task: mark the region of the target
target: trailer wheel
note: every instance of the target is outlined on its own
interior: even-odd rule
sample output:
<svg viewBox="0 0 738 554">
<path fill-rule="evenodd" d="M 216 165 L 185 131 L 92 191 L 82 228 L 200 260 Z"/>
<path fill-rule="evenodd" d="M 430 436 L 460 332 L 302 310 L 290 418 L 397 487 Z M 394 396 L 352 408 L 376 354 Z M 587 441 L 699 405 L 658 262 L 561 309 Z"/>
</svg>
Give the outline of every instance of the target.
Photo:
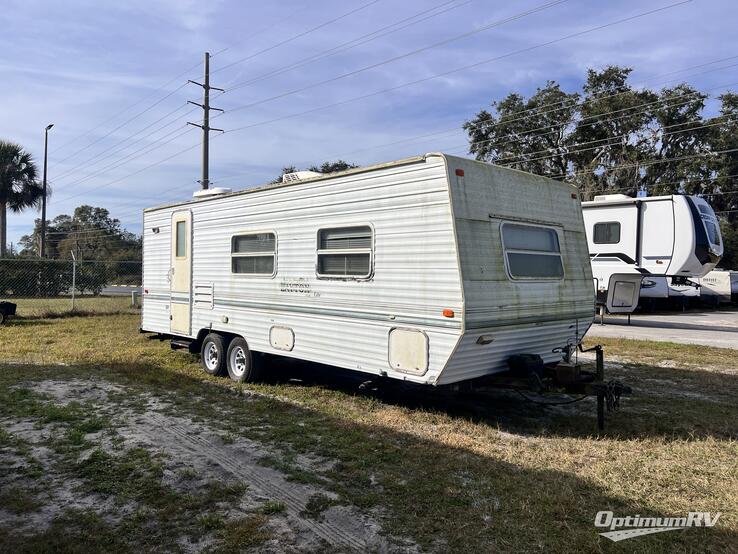
<svg viewBox="0 0 738 554">
<path fill-rule="evenodd" d="M 252 354 L 245 339 L 236 336 L 231 342 L 228 349 L 227 362 L 227 370 L 230 377 L 233 381 L 240 382 L 252 382 L 257 381 L 258 377 Z"/>
<path fill-rule="evenodd" d="M 202 342 L 201 353 L 201 363 L 204 371 L 211 375 L 220 375 L 224 374 L 226 365 L 226 344 L 224 339 L 221 335 L 214 333 L 209 333 Z"/>
</svg>

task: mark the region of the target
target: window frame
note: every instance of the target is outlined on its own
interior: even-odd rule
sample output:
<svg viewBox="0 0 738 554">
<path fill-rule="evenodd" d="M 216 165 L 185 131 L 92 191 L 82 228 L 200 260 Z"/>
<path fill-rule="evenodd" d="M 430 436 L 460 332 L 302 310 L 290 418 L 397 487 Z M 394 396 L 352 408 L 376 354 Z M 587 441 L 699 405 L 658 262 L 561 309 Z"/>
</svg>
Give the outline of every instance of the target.
<svg viewBox="0 0 738 554">
<path fill-rule="evenodd" d="M 256 230 L 240 231 L 230 235 L 229 253 L 230 275 L 237 276 L 272 279 L 277 275 L 278 267 L 278 245 L 279 243 L 277 231 L 273 229 L 268 229 L 264 230 Z M 273 270 L 271 274 L 263 273 L 243 273 L 233 271 L 233 259 L 237 257 L 243 258 L 250 257 L 266 257 L 266 253 L 247 253 L 245 254 L 233 252 L 234 240 L 237 237 L 253 235 L 258 235 L 260 234 L 272 234 L 274 237 L 274 249 L 272 253 L 273 259 Z"/>
<path fill-rule="evenodd" d="M 622 224 L 618 221 L 602 221 L 594 223 L 592 230 L 592 243 L 596 245 L 607 245 L 620 244 L 622 237 Z M 615 242 L 596 242 L 596 227 L 599 225 L 610 225 L 615 223 L 618 227 L 618 240 Z"/>
<path fill-rule="evenodd" d="M 563 281 L 566 277 L 566 269 L 561 249 L 562 243 L 561 237 L 562 233 L 560 228 L 549 225 L 545 225 L 520 221 L 504 221 L 499 225 L 500 238 L 502 246 L 502 251 L 507 275 L 510 280 L 521 282 L 529 281 L 534 282 L 548 282 Z M 506 225 L 514 226 L 533 227 L 540 228 L 552 231 L 556 234 L 557 241 L 559 248 L 559 252 L 551 252 L 520 249 L 508 249 L 505 244 L 504 229 Z M 508 253 L 529 254 L 552 256 L 556 256 L 560 259 L 562 271 L 561 276 L 541 277 L 525 276 L 517 277 L 511 272 L 509 264 Z"/>
<path fill-rule="evenodd" d="M 175 241 L 174 258 L 181 260 L 186 259 L 188 250 L 187 227 L 188 220 L 185 218 L 175 219 Z M 183 238 L 184 254 L 180 256 L 179 253 L 180 240 L 179 231 L 179 224 L 183 224 L 184 229 Z"/>
<path fill-rule="evenodd" d="M 316 278 L 323 280 L 358 281 L 367 281 L 372 279 L 374 275 L 375 229 L 373 223 L 364 222 L 358 223 L 350 222 L 352 223 L 337 224 L 318 228 L 316 235 L 316 247 L 315 270 Z M 366 254 L 368 249 L 369 261 L 368 273 L 365 275 L 346 275 L 324 274 L 319 272 L 320 264 L 320 256 L 334 254 Z M 336 229 L 351 228 L 358 228 L 360 227 L 368 227 L 371 234 L 369 248 L 340 249 L 330 250 L 324 250 L 320 248 L 322 232 Z"/>
</svg>

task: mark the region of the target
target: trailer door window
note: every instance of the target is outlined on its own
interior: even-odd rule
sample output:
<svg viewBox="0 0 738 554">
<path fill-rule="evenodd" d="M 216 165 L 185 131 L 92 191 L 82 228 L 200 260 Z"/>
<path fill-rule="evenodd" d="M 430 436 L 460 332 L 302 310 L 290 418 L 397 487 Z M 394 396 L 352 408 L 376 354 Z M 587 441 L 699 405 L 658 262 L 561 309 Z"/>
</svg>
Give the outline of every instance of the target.
<svg viewBox="0 0 738 554">
<path fill-rule="evenodd" d="M 186 255 L 186 221 L 176 221 L 176 236 L 175 257 L 180 258 L 184 258 Z"/>
<path fill-rule="evenodd" d="M 258 233 L 233 236 L 231 245 L 232 259 L 232 272 L 240 274 L 261 275 L 273 276 L 275 272 L 276 258 L 276 237 L 274 233 Z"/>
<path fill-rule="evenodd" d="M 357 226 L 326 229 L 322 229 L 318 231 L 317 271 L 318 277 L 335 278 L 349 278 L 356 279 L 367 278 L 371 275 L 372 255 L 372 229 L 368 226 Z"/>
<path fill-rule="evenodd" d="M 559 242 L 557 233 L 554 229 L 536 226 L 504 223 L 502 227 L 502 236 L 509 276 L 514 279 L 561 279 L 564 274 Z"/>
<path fill-rule="evenodd" d="M 619 222 L 603 222 L 594 224 L 594 244 L 616 244 L 620 242 L 620 236 L 621 226 Z"/>
</svg>

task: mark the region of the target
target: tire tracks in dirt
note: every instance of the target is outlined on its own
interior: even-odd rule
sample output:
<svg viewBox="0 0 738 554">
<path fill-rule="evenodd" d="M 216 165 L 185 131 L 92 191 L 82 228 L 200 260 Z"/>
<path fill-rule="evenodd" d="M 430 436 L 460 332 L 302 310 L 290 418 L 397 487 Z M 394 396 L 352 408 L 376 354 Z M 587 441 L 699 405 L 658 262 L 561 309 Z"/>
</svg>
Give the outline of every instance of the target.
<svg viewBox="0 0 738 554">
<path fill-rule="evenodd" d="M 285 504 L 288 515 L 307 531 L 322 539 L 332 546 L 345 550 L 364 551 L 373 543 L 382 542 L 378 537 L 371 537 L 375 540 L 367 541 L 367 532 L 373 534 L 364 523 L 364 517 L 356 514 L 351 528 L 331 520 L 330 513 L 326 513 L 323 521 L 309 519 L 301 515 L 312 496 L 322 492 L 314 487 L 297 483 L 287 483 L 284 477 L 275 470 L 258 465 L 258 458 L 253 455 L 235 455 L 222 445 L 203 437 L 191 427 L 185 426 L 175 418 L 148 411 L 143 417 L 150 426 L 154 428 L 149 436 L 153 437 L 157 433 L 168 434 L 173 440 L 167 441 L 190 454 L 215 463 L 221 468 L 240 480 L 246 481 L 254 491 L 264 496 L 280 501 Z"/>
</svg>

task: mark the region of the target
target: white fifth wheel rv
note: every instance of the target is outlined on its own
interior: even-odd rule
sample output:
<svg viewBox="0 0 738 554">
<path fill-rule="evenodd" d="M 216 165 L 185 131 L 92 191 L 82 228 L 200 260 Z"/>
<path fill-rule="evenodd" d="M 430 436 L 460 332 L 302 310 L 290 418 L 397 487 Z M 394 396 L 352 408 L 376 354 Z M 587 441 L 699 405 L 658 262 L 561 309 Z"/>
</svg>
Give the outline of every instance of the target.
<svg viewBox="0 0 738 554">
<path fill-rule="evenodd" d="M 666 276 L 675 278 L 676 283 L 703 276 L 713 269 L 722 256 L 723 248 L 718 221 L 710 205 L 703 199 L 695 196 L 677 195 L 635 198 L 620 194 L 595 196 L 594 201 L 582 203 L 593 275 L 599 299 L 609 294 L 612 301 L 607 304 L 608 310 L 615 313 L 630 313 L 637 307 L 642 279 L 647 276 Z"/>
<path fill-rule="evenodd" d="M 283 182 L 235 192 L 214 191 L 183 202 L 145 209 L 143 221 L 143 288 L 142 331 L 156 333 L 201 353 L 204 370 L 213 374 L 228 372 L 235 381 L 256 379 L 252 352 L 287 356 L 381 376 L 434 385 L 455 383 L 506 371 L 512 355 L 530 355 L 548 365 L 563 361 L 579 343 L 593 321 L 593 282 L 579 197 L 574 186 L 530 174 L 448 155 L 435 153 L 332 174 L 285 174 Z"/>
</svg>

